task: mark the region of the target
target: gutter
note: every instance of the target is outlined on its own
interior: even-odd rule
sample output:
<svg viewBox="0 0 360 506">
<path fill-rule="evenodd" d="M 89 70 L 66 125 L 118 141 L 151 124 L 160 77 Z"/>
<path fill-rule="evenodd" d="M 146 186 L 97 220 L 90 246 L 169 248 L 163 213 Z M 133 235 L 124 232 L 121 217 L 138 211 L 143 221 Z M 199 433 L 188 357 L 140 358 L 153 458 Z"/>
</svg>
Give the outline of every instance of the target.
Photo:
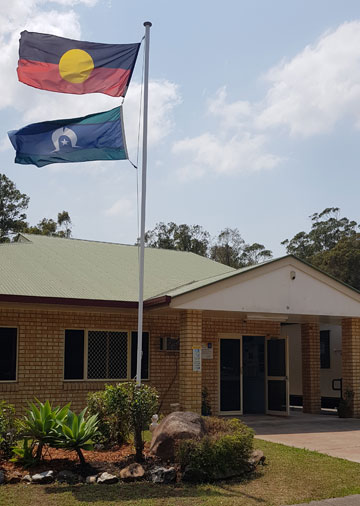
<svg viewBox="0 0 360 506">
<path fill-rule="evenodd" d="M 127 308 L 138 309 L 138 301 L 120 301 L 114 300 L 92 299 L 69 298 L 63 297 L 52 297 L 30 296 L 20 295 L 0 294 L 0 302 L 24 303 L 35 304 L 70 305 L 88 307 L 106 307 Z M 144 308 L 151 307 L 169 305 L 172 297 L 166 296 L 162 296 L 151 299 L 144 300 Z"/>
</svg>

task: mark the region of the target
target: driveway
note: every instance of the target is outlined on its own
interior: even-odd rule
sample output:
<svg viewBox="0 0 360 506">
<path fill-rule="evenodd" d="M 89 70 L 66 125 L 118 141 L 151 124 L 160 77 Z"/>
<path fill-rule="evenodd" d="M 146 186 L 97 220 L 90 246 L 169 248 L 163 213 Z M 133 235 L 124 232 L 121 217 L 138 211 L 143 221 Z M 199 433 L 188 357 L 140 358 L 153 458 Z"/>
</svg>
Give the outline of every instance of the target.
<svg viewBox="0 0 360 506">
<path fill-rule="evenodd" d="M 296 411 L 291 411 L 290 417 L 284 417 L 256 415 L 245 415 L 241 417 L 244 422 L 255 430 L 257 438 L 299 448 L 304 448 L 317 451 L 331 456 L 345 459 L 356 462 L 360 462 L 360 419 L 341 419 L 334 415 L 311 415 Z"/>
</svg>

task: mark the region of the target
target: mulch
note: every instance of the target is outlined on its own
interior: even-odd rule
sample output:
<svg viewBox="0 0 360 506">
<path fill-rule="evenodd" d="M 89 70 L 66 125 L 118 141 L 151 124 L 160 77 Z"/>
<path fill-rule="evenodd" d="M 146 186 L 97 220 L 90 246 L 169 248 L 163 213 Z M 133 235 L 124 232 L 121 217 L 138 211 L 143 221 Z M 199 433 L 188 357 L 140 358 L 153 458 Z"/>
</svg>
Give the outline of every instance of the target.
<svg viewBox="0 0 360 506">
<path fill-rule="evenodd" d="M 118 474 L 120 470 L 135 461 L 135 456 L 134 447 L 130 444 L 125 444 L 120 447 L 114 447 L 108 450 L 90 451 L 83 451 L 86 462 L 86 466 L 81 466 L 77 455 L 75 451 L 67 451 L 62 449 L 46 448 L 43 453 L 43 458 L 41 462 L 29 468 L 24 468 L 20 463 L 16 463 L 5 461 L 0 459 L 0 468 L 5 474 L 6 482 L 18 482 L 24 475 L 38 473 L 50 470 L 53 470 L 55 474 L 63 470 L 67 470 L 82 476 L 95 475 L 106 471 L 112 474 Z M 145 459 L 142 464 L 145 469 L 153 466 L 155 462 L 154 458 L 149 456 L 149 444 L 145 443 L 144 453 Z"/>
</svg>

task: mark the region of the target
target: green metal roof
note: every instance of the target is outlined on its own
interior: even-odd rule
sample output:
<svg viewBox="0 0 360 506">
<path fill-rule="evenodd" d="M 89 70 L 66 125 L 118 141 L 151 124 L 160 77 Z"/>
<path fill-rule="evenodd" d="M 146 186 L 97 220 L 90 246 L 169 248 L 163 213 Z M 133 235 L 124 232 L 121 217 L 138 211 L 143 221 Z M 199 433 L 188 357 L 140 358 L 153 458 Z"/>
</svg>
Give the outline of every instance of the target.
<svg viewBox="0 0 360 506">
<path fill-rule="evenodd" d="M 18 242 L 0 244 L 0 295 L 10 295 L 122 301 L 138 301 L 138 250 L 137 246 L 72 239 L 22 234 Z M 149 299 L 196 282 L 237 272 L 229 267 L 192 253 L 150 248 L 145 249 L 145 271 L 144 298 Z"/>
</svg>

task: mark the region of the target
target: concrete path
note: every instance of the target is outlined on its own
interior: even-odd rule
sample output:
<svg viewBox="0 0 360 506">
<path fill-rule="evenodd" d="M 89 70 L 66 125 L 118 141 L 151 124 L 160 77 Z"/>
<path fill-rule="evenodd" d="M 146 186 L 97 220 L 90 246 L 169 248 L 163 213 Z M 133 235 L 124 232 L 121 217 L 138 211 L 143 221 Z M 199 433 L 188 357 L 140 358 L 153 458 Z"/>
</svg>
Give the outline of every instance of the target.
<svg viewBox="0 0 360 506">
<path fill-rule="evenodd" d="M 309 503 L 304 503 L 296 505 L 297 506 L 359 506 L 360 504 L 360 495 L 351 495 L 353 496 L 349 496 L 341 498 L 334 498 L 325 500 L 317 501 L 313 501 Z"/>
<path fill-rule="evenodd" d="M 337 457 L 360 463 L 360 419 L 341 419 L 333 415 L 310 415 L 299 412 L 291 412 L 291 416 L 287 417 L 260 416 L 246 415 L 241 418 L 245 423 L 254 429 L 257 438 L 299 448 L 304 448 Z M 357 504 L 360 506 L 360 500 Z"/>
</svg>

